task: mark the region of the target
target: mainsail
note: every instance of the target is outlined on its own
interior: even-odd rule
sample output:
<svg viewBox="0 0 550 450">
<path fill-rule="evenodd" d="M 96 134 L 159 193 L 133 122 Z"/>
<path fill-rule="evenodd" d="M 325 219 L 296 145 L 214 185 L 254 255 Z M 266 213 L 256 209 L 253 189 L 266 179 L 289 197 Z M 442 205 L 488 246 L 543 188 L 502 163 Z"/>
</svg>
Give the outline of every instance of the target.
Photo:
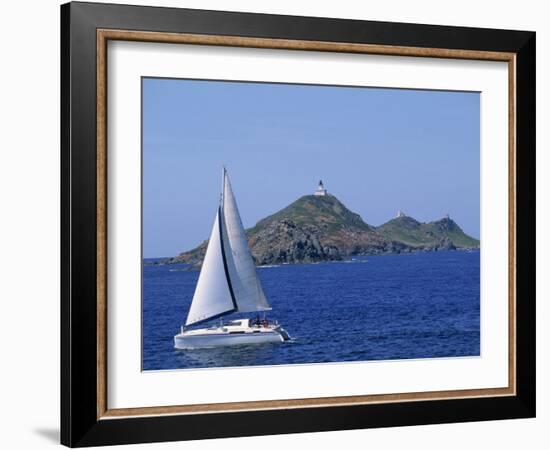
<svg viewBox="0 0 550 450">
<path fill-rule="evenodd" d="M 246 234 L 243 227 L 225 167 L 223 173 L 222 196 L 204 259 L 188 316 L 185 325 L 195 324 L 234 312 L 240 312 L 263 311 L 271 309 L 261 286 L 247 241 Z"/>
<path fill-rule="evenodd" d="M 223 241 L 229 274 L 239 312 L 265 311 L 271 309 L 262 288 L 248 244 L 246 234 L 238 210 L 227 172 L 224 167 L 223 172 L 223 183 L 222 206 L 224 226 L 222 228 L 224 232 Z"/>
</svg>

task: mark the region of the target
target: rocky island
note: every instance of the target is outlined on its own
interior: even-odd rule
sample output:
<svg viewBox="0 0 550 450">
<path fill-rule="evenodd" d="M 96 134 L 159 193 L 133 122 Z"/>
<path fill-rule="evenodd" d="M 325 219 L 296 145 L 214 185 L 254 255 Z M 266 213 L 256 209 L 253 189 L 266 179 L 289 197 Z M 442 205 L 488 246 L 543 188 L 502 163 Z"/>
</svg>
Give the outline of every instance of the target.
<svg viewBox="0 0 550 450">
<path fill-rule="evenodd" d="M 253 227 L 246 230 L 251 251 L 257 265 L 263 265 L 287 263 L 309 263 L 342 259 L 354 255 L 365 255 L 479 248 L 479 241 L 465 234 L 459 226 L 448 216 L 434 222 L 422 223 L 402 213 L 398 213 L 397 217 L 378 227 L 367 224 L 359 215 L 351 211 L 333 195 L 328 194 L 321 183 L 314 194 L 303 196 L 285 208 L 261 220 Z M 205 241 L 197 247 L 165 261 L 167 263 L 185 263 L 197 266 L 201 264 L 209 241 Z"/>
</svg>

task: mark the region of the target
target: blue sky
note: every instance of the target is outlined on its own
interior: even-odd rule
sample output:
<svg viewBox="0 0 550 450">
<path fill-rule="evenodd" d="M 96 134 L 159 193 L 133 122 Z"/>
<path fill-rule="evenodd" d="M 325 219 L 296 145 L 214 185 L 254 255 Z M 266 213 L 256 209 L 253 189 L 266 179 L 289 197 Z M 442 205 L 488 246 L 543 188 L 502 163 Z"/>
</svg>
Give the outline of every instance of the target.
<svg viewBox="0 0 550 450">
<path fill-rule="evenodd" d="M 216 211 L 221 185 L 221 166 L 226 164 L 245 227 L 251 226 L 264 217 L 281 209 L 303 195 L 312 193 L 319 179 L 323 179 L 326 189 L 370 224 L 379 225 L 394 217 L 398 209 L 421 221 L 437 220 L 448 213 L 470 235 L 479 238 L 480 183 L 480 101 L 478 93 L 207 81 L 143 78 L 143 257 L 171 256 L 195 246 L 208 237 Z"/>
</svg>

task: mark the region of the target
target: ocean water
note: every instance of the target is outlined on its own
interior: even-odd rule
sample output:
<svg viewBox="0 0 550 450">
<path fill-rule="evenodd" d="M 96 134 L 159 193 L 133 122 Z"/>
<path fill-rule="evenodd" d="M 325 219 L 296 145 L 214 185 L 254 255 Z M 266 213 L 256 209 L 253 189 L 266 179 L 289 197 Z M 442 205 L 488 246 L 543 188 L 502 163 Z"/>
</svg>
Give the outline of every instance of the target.
<svg viewBox="0 0 550 450">
<path fill-rule="evenodd" d="M 290 364 L 468 356 L 480 355 L 480 251 L 451 251 L 360 257 L 348 261 L 313 264 L 283 265 L 257 269 L 272 309 L 267 318 L 278 320 L 293 339 L 284 343 L 187 350 L 173 349 L 173 338 L 186 318 L 199 273 L 187 270 L 184 265 L 143 265 L 143 370 Z M 232 314 L 229 318 L 250 317 L 245 314 Z"/>
</svg>

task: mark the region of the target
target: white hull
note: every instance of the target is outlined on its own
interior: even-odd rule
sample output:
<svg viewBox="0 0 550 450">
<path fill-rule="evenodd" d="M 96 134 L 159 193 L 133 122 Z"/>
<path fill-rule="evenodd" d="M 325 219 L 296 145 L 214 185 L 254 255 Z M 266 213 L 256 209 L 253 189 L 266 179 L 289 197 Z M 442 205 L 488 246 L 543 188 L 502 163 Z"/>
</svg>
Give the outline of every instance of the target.
<svg viewBox="0 0 550 450">
<path fill-rule="evenodd" d="M 239 345 L 247 345 L 269 343 L 280 343 L 290 339 L 286 331 L 279 326 L 254 327 L 242 326 L 222 326 L 218 327 L 184 331 L 174 336 L 174 347 L 177 349 L 187 349 L 217 347 Z"/>
<path fill-rule="evenodd" d="M 253 344 L 259 344 L 273 342 L 284 342 L 282 336 L 274 332 L 272 333 L 265 333 L 254 335 L 253 334 L 247 335 L 224 334 L 216 335 L 197 335 L 191 336 L 183 334 L 179 334 L 174 337 L 175 344 L 175 348 L 180 349 L 186 349 L 201 348 Z"/>
</svg>

